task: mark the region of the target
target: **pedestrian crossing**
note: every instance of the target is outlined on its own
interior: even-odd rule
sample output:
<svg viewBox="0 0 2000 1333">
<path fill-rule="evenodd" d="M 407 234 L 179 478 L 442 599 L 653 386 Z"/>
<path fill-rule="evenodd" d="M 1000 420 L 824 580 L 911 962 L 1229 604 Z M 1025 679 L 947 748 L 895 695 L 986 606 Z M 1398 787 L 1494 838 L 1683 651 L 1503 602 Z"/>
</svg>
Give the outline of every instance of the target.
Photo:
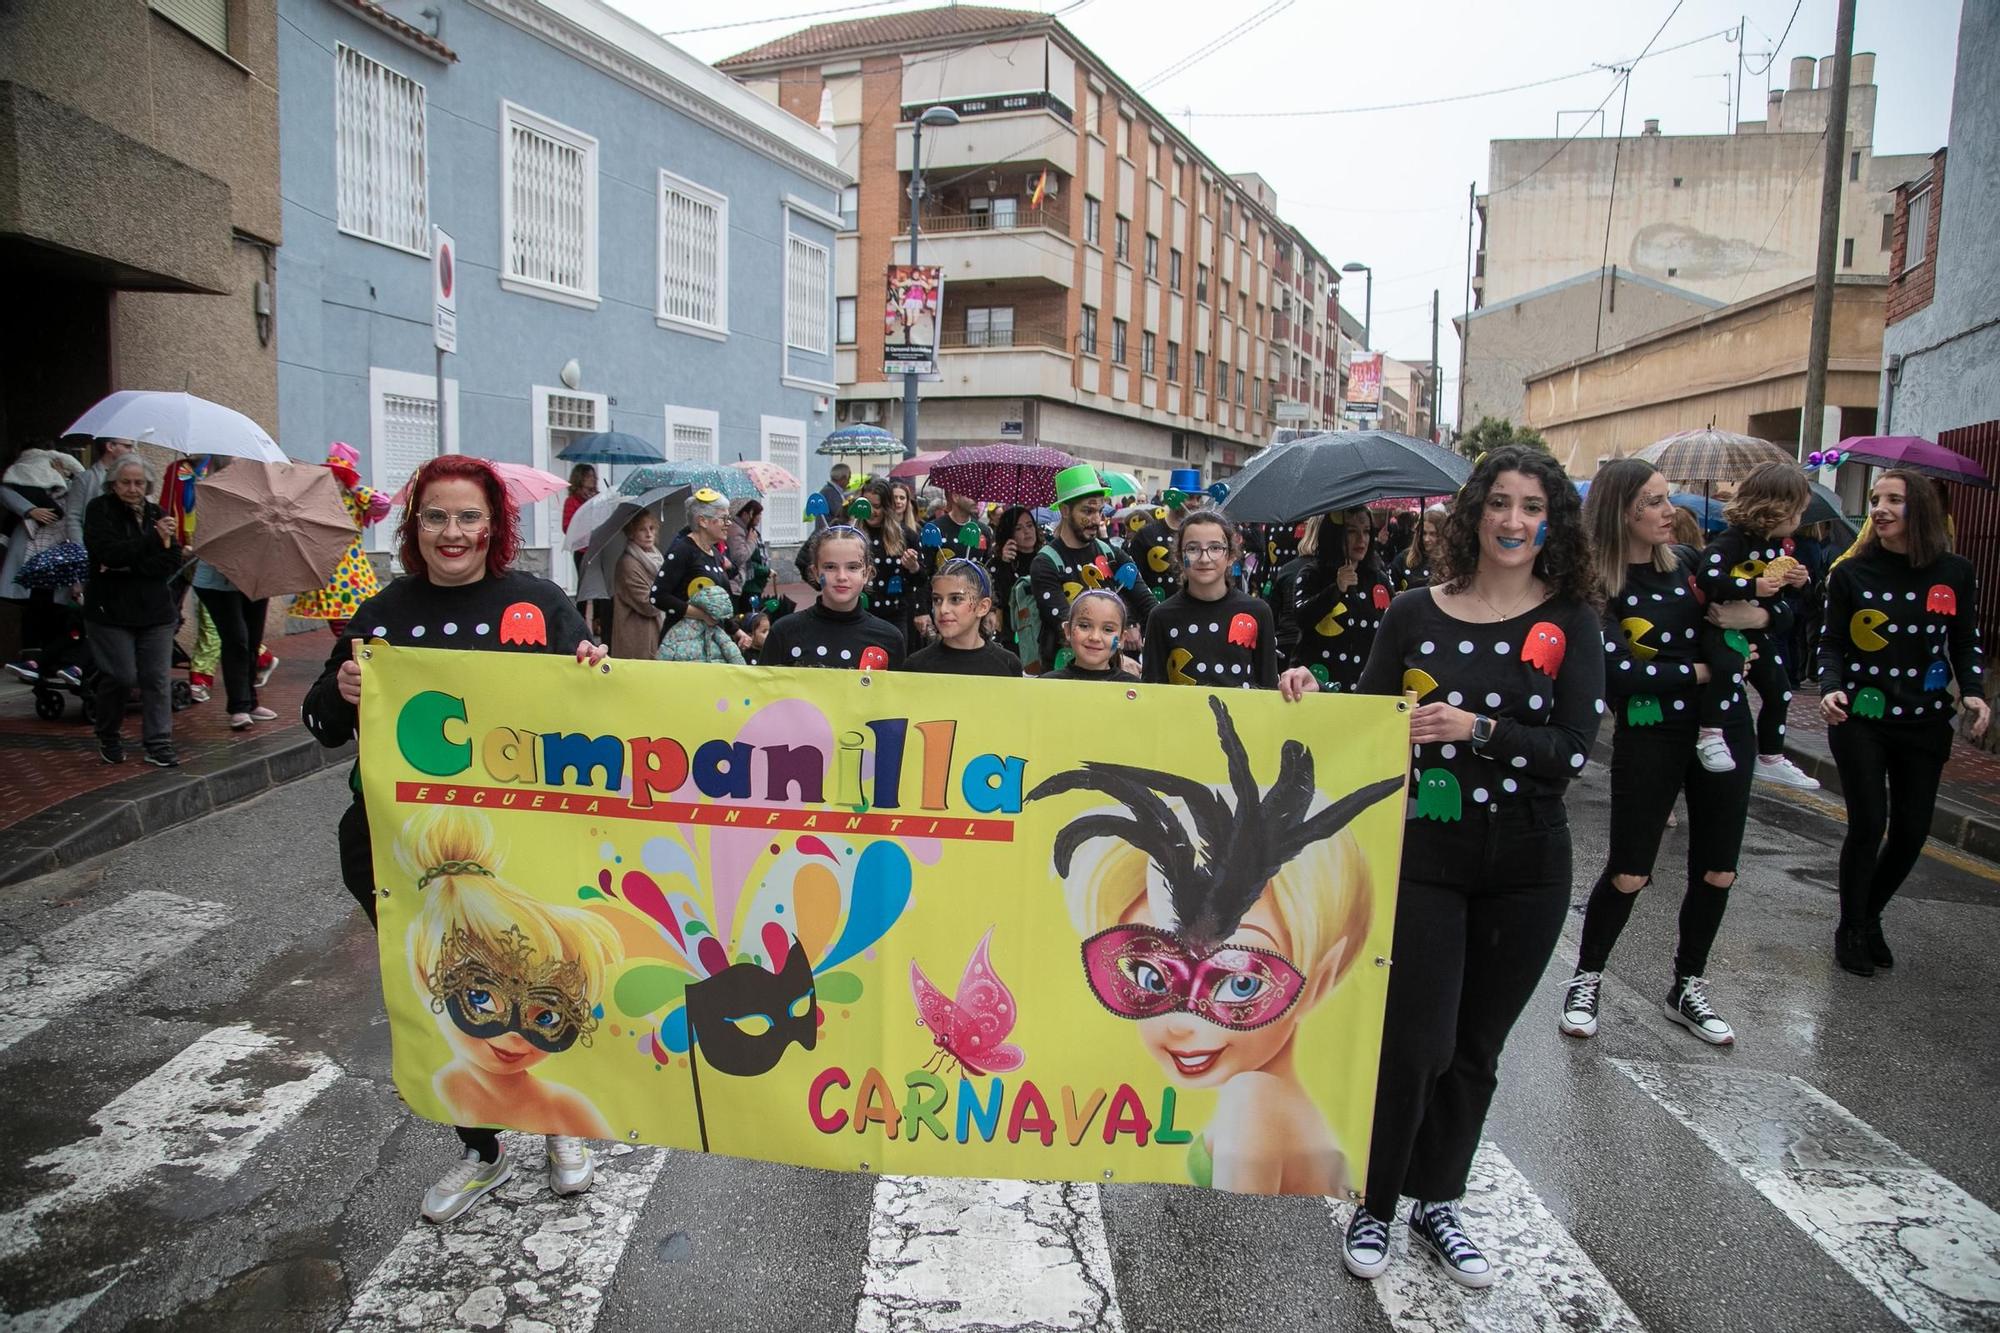
<svg viewBox="0 0 2000 1333">
<path fill-rule="evenodd" d="M 729 1269 L 730 1236 L 694 1234 L 636 1245 L 649 1211 L 672 1207 L 661 1186 L 673 1153 L 630 1144 L 601 1144 L 595 1188 L 577 1199 L 550 1193 L 538 1136 L 506 1134 L 516 1177 L 453 1225 L 427 1226 L 415 1214 L 422 1185 L 449 1160 L 447 1131 L 413 1120 L 381 1092 L 387 1069 L 358 1068 L 342 1032 L 279 1035 L 243 1018 L 202 1031 L 84 1116 L 84 1128 L 1 1164 L 0 1333 L 64 1333 L 175 1315 L 188 1293 L 133 1258 L 79 1262 L 75 1249 L 97 1221 L 170 1206 L 194 1182 L 254 1197 L 325 1163 L 304 1148 L 311 1126 L 342 1116 L 341 1153 L 375 1159 L 348 1189 L 384 1199 L 381 1224 L 342 1223 L 334 1261 L 346 1277 L 303 1322 L 365 1333 L 495 1328 L 523 1333 L 615 1333 L 646 1326 L 643 1303 L 610 1299 L 616 1289 L 660 1280 L 692 1243 Z M 1662 1138 L 1683 1132 L 1734 1173 L 1728 1208 L 1768 1211 L 1770 1225 L 1796 1229 L 1826 1256 L 1829 1308 L 1862 1301 L 1877 1326 L 1930 1330 L 2000 1326 L 2000 1215 L 1807 1082 L 1735 1059 L 1680 1062 L 1579 1056 L 1644 1091 Z M 837 1330 L 882 1333 L 1231 1327 L 1226 1308 L 1155 1309 L 1160 1283 L 1135 1282 L 1118 1228 L 1169 1216 L 1190 1196 L 1169 1187 L 881 1177 L 843 1209 L 791 1216 L 781 1196 L 761 1204 L 767 1227 L 795 1227 L 799 1259 L 852 1293 Z M 1425 1333 L 1462 1328 L 1491 1333 L 1636 1333 L 1681 1323 L 1656 1307 L 1628 1252 L 1603 1269 L 1589 1210 L 1491 1140 L 1480 1148 L 1463 1210 L 1468 1231 L 1488 1247 L 1501 1276 L 1489 1292 L 1462 1291 L 1395 1226 L 1389 1273 L 1366 1285 L 1339 1274 L 1339 1243 L 1350 1205 L 1330 1199 L 1287 1244 L 1336 1277 L 1336 1303 L 1313 1326 Z M 0 1082 L 88 1026 L 104 993 L 166 974 L 223 920 L 219 905 L 140 889 L 7 954 L 0 978 L 0 1015 L 27 1028 L 0 1050 Z M 1224 1221 L 1217 1233 L 1177 1239 L 1189 1263 L 1222 1263 L 1238 1282 L 1263 1282 L 1275 1201 L 1235 1200 L 1199 1216 Z M 206 1232 L 197 1223 L 150 1238 L 167 1253 L 199 1254 Z M 365 1028 L 380 1022 L 371 1005 L 327 1012 L 327 1022 Z M 143 920 L 153 940 L 119 942 Z"/>
</svg>

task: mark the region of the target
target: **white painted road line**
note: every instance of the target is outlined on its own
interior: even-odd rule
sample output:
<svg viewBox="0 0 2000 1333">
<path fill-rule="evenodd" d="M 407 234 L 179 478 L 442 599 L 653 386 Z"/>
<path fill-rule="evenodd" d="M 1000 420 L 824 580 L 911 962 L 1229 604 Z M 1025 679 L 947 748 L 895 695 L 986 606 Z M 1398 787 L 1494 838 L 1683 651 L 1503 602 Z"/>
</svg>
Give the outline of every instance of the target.
<svg viewBox="0 0 2000 1333">
<path fill-rule="evenodd" d="M 1094 1184 L 883 1176 L 876 1185 L 865 1271 L 855 1326 L 857 1333 L 945 1333 L 973 1329 L 1064 1330 L 1121 1333 L 1125 1324 L 1119 1308 L 1098 1191 Z"/>
<path fill-rule="evenodd" d="M 220 903 L 199 901 L 156 890 L 140 890 L 51 932 L 45 939 L 13 950 L 0 959 L 0 1052 L 57 1018 L 80 1007 L 101 993 L 129 984 L 226 922 L 230 910 Z"/>
<path fill-rule="evenodd" d="M 1441 1333 L 1450 1329 L 1480 1333 L 1644 1333 L 1642 1324 L 1558 1219 L 1543 1205 L 1524 1176 L 1495 1144 L 1484 1140 L 1474 1161 L 1462 1210 L 1466 1231 L 1495 1265 L 1498 1279 L 1485 1291 L 1467 1291 L 1448 1278 L 1428 1251 L 1412 1247 L 1406 1222 L 1409 1200 L 1391 1226 L 1392 1258 L 1386 1274 L 1370 1283 L 1386 1316 L 1398 1333 Z M 1336 1221 L 1336 1245 L 1351 1213 L 1348 1205 L 1328 1203 Z"/>
<path fill-rule="evenodd" d="M 282 1040 L 239 1025 L 206 1033 L 90 1117 L 98 1133 L 31 1158 L 28 1168 L 46 1168 L 60 1184 L 0 1218 L 0 1259 L 21 1254 L 36 1245 L 40 1220 L 65 1209 L 94 1202 L 140 1185 L 159 1168 L 179 1167 L 202 1179 L 220 1182 L 235 1175 L 269 1136 L 295 1118 L 343 1072 L 322 1054 L 290 1051 Z M 262 1088 L 231 1072 L 231 1067 L 254 1056 L 298 1074 L 293 1080 Z"/>
<path fill-rule="evenodd" d="M 663 1149 L 593 1144 L 599 1166 L 591 1189 L 584 1195 L 559 1199 L 548 1189 L 542 1136 L 508 1133 L 502 1138 L 517 1164 L 512 1179 L 449 1225 L 418 1222 L 377 1265 L 360 1290 L 341 1327 L 347 1333 L 400 1333 L 437 1329 L 518 1329 L 546 1333 L 587 1333 L 597 1322 L 605 1293 L 667 1156 Z M 411 1180 L 408 1195 L 413 1215 L 428 1181 Z"/>
<path fill-rule="evenodd" d="M 2000 1216 L 1804 1080 L 1771 1071 L 1613 1059 L 1613 1063 L 1757 1190 L 1906 1325 L 1924 1331 L 2000 1327 Z"/>
<path fill-rule="evenodd" d="M 34 1310 L 11 1315 L 0 1310 L 0 1333 L 62 1333 L 120 1279 L 114 1276 L 110 1282 L 92 1291 Z"/>
</svg>

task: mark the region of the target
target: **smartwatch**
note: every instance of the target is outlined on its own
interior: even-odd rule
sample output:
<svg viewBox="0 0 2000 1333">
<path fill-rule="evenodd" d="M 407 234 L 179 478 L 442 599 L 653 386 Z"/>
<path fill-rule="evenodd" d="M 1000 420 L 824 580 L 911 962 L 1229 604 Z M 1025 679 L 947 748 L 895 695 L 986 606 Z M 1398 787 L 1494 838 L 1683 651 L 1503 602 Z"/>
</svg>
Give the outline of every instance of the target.
<svg viewBox="0 0 2000 1333">
<path fill-rule="evenodd" d="M 1493 718 L 1485 716 L 1475 716 L 1472 727 L 1471 745 L 1475 751 L 1481 751 L 1493 738 L 1497 724 Z"/>
</svg>

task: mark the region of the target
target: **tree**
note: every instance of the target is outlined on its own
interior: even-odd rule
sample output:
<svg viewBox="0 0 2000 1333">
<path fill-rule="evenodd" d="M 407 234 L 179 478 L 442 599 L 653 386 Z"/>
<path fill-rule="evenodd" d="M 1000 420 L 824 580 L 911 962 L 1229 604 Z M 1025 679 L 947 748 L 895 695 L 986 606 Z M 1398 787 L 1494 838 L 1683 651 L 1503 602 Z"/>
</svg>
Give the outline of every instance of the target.
<svg viewBox="0 0 2000 1333">
<path fill-rule="evenodd" d="M 1515 445 L 1549 452 L 1546 442 L 1539 432 L 1527 427 L 1516 428 L 1509 419 L 1497 419 L 1484 415 L 1475 427 L 1458 438 L 1455 446 L 1466 457 L 1475 459 L 1492 449 L 1508 445 Z"/>
</svg>

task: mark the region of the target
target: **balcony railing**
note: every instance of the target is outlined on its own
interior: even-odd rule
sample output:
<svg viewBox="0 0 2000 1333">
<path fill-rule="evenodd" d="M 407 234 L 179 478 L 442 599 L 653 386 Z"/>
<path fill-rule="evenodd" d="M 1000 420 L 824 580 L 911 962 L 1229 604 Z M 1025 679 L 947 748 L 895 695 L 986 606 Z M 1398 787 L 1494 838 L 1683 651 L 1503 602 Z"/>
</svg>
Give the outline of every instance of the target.
<svg viewBox="0 0 2000 1333">
<path fill-rule="evenodd" d="M 1051 230 L 1066 237 L 1071 234 L 1068 213 L 1058 207 L 1033 208 L 1019 208 L 1010 213 L 996 213 L 987 210 L 960 212 L 926 212 L 921 222 L 925 235 L 1037 229 Z M 901 234 L 908 234 L 908 218 L 906 213 L 901 220 Z"/>
<path fill-rule="evenodd" d="M 1037 347 L 1063 352 L 1067 344 L 1065 332 L 1060 326 L 1018 326 L 1010 329 L 969 330 L 963 329 L 946 329 L 941 332 L 940 347 L 946 350 L 977 350 Z"/>
</svg>

